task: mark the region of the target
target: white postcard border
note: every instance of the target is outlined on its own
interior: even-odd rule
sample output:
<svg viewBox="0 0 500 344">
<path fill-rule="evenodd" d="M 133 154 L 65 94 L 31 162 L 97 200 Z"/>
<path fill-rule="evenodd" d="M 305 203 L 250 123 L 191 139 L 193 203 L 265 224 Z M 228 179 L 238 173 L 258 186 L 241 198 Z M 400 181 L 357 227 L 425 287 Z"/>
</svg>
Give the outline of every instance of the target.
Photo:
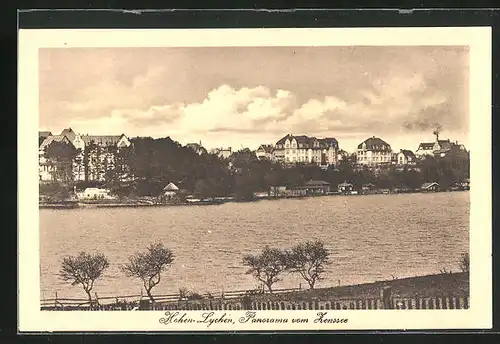
<svg viewBox="0 0 500 344">
<path fill-rule="evenodd" d="M 492 328 L 492 294 L 491 231 L 492 227 L 491 178 L 491 28 L 486 27 L 436 28 L 261 29 L 125 30 L 20 30 L 18 48 L 19 58 L 18 93 L 18 331 L 239 331 L 314 330 L 372 330 Z M 470 286 L 470 310 L 355 310 L 329 310 L 329 317 L 348 318 L 348 323 L 328 324 L 313 323 L 318 311 L 256 311 L 267 317 L 285 317 L 290 320 L 284 324 L 251 324 L 238 322 L 246 311 L 213 311 L 219 315 L 226 313 L 234 320 L 234 324 L 215 323 L 208 327 L 205 323 L 164 325 L 158 320 L 165 315 L 163 311 L 113 312 L 53 312 L 40 310 L 40 298 L 38 180 L 38 48 L 105 47 L 283 46 L 340 46 L 344 45 L 391 46 L 416 45 L 468 45 L 470 50 L 470 126 L 471 180 L 473 185 L 470 192 L 471 205 L 470 254 L 471 259 Z M 192 317 L 198 319 L 204 311 L 185 311 Z M 292 323 L 292 318 L 309 318 L 309 323 Z"/>
</svg>

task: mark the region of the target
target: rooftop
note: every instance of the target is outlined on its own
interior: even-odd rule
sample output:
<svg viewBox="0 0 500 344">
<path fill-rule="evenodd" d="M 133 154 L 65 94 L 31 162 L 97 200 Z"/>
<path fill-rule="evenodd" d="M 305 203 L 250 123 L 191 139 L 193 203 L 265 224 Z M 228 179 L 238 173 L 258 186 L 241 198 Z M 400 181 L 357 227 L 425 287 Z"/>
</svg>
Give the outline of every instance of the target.
<svg viewBox="0 0 500 344">
<path fill-rule="evenodd" d="M 333 147 L 338 148 L 338 141 L 334 138 L 317 138 L 313 136 L 287 134 L 287 135 L 282 138 L 276 142 L 276 145 L 281 145 L 285 143 L 287 139 L 291 140 L 295 139 L 300 148 L 316 148 L 313 143 L 318 143 L 320 148 L 324 148 Z"/>
<path fill-rule="evenodd" d="M 391 151 L 391 148 L 389 144 L 378 137 L 372 136 L 364 141 L 358 145 L 357 149 L 364 149 L 372 151 Z M 367 148 L 363 148 L 363 145 L 367 146 L 365 147 Z"/>
<path fill-rule="evenodd" d="M 41 144 L 39 148 L 42 149 L 46 148 L 48 146 L 53 142 L 61 142 L 65 141 L 69 143 L 71 143 L 71 141 L 67 136 L 63 135 L 52 135 L 54 136 L 49 136 L 45 138 L 45 139 Z"/>
<path fill-rule="evenodd" d="M 87 144 L 91 143 L 92 142 L 96 144 L 102 145 L 103 144 L 117 144 L 120 140 L 123 135 L 124 137 L 124 133 L 120 135 L 86 135 L 82 136 L 82 140 Z"/>
<path fill-rule="evenodd" d="M 331 184 L 325 181 L 317 180 L 310 180 L 305 183 L 306 186 L 313 185 L 318 185 L 327 186 Z"/>
</svg>

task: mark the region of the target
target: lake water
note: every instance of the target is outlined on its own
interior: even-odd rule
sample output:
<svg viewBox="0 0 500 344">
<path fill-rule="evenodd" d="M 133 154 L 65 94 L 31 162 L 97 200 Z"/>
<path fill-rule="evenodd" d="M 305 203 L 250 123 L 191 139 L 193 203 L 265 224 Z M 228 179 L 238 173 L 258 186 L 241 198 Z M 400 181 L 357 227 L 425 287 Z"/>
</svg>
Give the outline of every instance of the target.
<svg viewBox="0 0 500 344">
<path fill-rule="evenodd" d="M 323 281 L 318 282 L 317 287 L 343 285 L 388 279 L 437 273 L 443 268 L 459 272 L 458 261 L 462 252 L 468 252 L 469 240 L 469 192 L 356 196 L 338 196 L 227 204 L 211 206 L 133 208 L 53 210 L 40 209 L 40 231 L 41 297 L 50 298 L 57 292 L 59 297 L 86 297 L 81 288 L 59 280 L 58 273 L 62 257 L 83 251 L 102 252 L 108 256 L 111 266 L 93 288 L 100 296 L 138 294 L 141 287 L 139 280 L 124 277 L 119 267 L 133 251 L 144 250 L 152 241 L 160 241 L 173 250 L 176 258 L 172 266 L 164 273 L 160 284 L 154 289 L 155 293 L 176 293 L 181 286 L 200 293 L 248 289 L 258 285 L 241 264 L 243 254 L 259 252 L 266 244 L 284 249 L 307 240 L 323 239 L 331 253 L 332 264 L 328 268 Z M 286 276 L 275 288 L 305 287 L 306 283 L 296 276 Z"/>
</svg>

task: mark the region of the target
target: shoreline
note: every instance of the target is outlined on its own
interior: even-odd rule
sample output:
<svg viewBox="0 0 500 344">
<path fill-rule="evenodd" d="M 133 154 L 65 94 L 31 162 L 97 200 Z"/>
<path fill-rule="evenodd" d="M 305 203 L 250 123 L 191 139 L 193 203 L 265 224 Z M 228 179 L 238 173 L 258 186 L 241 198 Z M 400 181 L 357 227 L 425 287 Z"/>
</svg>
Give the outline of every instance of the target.
<svg viewBox="0 0 500 344">
<path fill-rule="evenodd" d="M 139 200 L 135 201 L 116 202 L 102 201 L 68 201 L 49 203 L 39 203 L 39 209 L 62 209 L 91 208 L 134 208 L 157 207 L 197 206 L 221 205 L 227 203 L 248 203 L 269 200 L 274 201 L 285 199 L 305 199 L 321 197 L 336 196 L 360 196 L 383 195 L 419 194 L 459 192 L 467 192 L 471 190 L 449 190 L 445 191 L 424 191 L 402 192 L 372 192 L 352 194 L 346 193 L 332 193 L 315 195 L 297 196 L 272 196 L 256 197 L 251 200 L 210 200 L 194 202 L 172 203 L 145 203 Z"/>
</svg>

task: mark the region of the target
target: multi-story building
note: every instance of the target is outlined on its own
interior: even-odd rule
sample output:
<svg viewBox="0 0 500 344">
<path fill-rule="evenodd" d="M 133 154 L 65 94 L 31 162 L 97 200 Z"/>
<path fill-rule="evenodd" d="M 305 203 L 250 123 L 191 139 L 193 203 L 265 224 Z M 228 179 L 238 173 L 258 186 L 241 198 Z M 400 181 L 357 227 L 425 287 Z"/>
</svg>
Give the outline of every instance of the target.
<svg viewBox="0 0 500 344">
<path fill-rule="evenodd" d="M 39 131 L 39 147 L 45 139 L 50 136 L 53 136 L 51 132 L 49 131 Z"/>
<path fill-rule="evenodd" d="M 336 138 L 319 138 L 302 135 L 295 136 L 290 133 L 276 142 L 273 150 L 272 157 L 274 161 L 288 164 L 305 163 L 323 166 L 336 165 L 338 158 L 339 147 Z"/>
<path fill-rule="evenodd" d="M 50 135 L 45 137 L 39 146 L 39 181 L 53 181 L 58 179 L 57 174 L 57 167 L 62 168 L 61 164 L 56 161 L 56 159 L 47 156 L 46 152 L 48 147 L 54 142 L 67 144 L 69 149 L 76 150 L 70 139 L 65 135 Z M 40 139 L 40 133 L 39 136 Z"/>
<path fill-rule="evenodd" d="M 392 150 L 390 145 L 381 139 L 374 136 L 367 139 L 358 145 L 357 150 L 357 164 L 362 165 L 378 165 L 391 164 L 392 158 Z"/>
<path fill-rule="evenodd" d="M 398 154 L 397 152 L 397 165 L 415 165 L 417 160 L 415 154 L 410 150 L 406 150 L 402 149 Z"/>
<path fill-rule="evenodd" d="M 131 143 L 127 137 L 123 134 L 121 135 L 111 135 L 106 136 L 86 135 L 81 137 L 85 145 L 83 160 L 83 162 L 85 169 L 85 180 L 94 181 L 104 181 L 107 173 L 111 171 L 119 171 L 120 174 L 126 174 L 128 166 L 124 162 L 119 159 L 121 149 L 129 147 Z"/>
<path fill-rule="evenodd" d="M 436 140 L 434 142 L 430 142 L 420 143 L 419 147 L 415 153 L 416 157 L 421 158 L 426 156 L 430 156 L 440 158 L 451 155 L 462 155 L 464 156 L 468 153 L 464 145 L 457 142 L 453 142 L 449 139 L 443 140 L 439 140 L 439 131 L 435 131 Z"/>
<path fill-rule="evenodd" d="M 262 159 L 272 160 L 273 156 L 273 145 L 269 144 L 263 144 L 257 149 L 255 153 L 257 157 L 257 158 Z"/>
<path fill-rule="evenodd" d="M 59 135 L 48 135 L 39 146 L 39 170 L 40 180 L 46 181 L 55 180 L 55 174 L 56 164 L 46 157 L 46 153 L 47 147 L 53 142 L 65 142 L 76 151 L 71 162 L 72 180 L 77 181 L 93 180 L 98 181 L 104 180 L 107 171 L 114 170 L 119 166 L 123 171 L 128 167 L 121 164 L 117 167 L 117 159 L 121 148 L 128 147 L 132 144 L 124 134 L 115 136 L 101 136 L 81 135 L 76 133 L 72 128 L 64 129 Z"/>
</svg>

